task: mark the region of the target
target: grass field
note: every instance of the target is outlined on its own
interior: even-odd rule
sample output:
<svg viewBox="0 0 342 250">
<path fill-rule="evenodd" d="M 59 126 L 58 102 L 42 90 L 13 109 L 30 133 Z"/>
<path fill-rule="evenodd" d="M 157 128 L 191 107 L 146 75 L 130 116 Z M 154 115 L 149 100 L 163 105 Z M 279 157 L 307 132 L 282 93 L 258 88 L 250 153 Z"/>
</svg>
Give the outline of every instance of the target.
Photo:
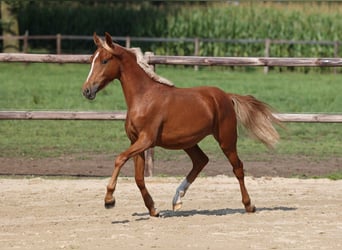
<svg viewBox="0 0 342 250">
<path fill-rule="evenodd" d="M 312 73 L 308 74 L 298 73 L 272 73 L 264 75 L 261 68 L 235 71 L 228 68 L 202 68 L 195 72 L 193 68 L 157 66 L 157 72 L 173 81 L 177 87 L 185 87 L 203 85 L 210 85 L 217 86 L 228 92 L 244 94 L 251 94 L 273 106 L 278 112 L 295 113 L 342 113 L 342 75 Z M 0 99 L 0 110 L 99 110 L 106 111 L 126 109 L 120 84 L 117 80 L 100 93 L 94 101 L 88 101 L 81 94 L 81 87 L 89 71 L 89 65 L 19 64 L 11 64 L 1 63 L 0 68 L 0 80 L 1 84 Z M 90 152 L 95 153 L 101 152 L 117 154 L 129 144 L 124 131 L 123 122 L 113 121 L 0 121 L 0 157 L 27 157 L 31 158 L 50 157 Z M 281 136 L 281 141 L 276 149 L 272 154 L 297 155 L 306 155 L 313 158 L 321 158 L 342 155 L 342 124 L 299 124 L 289 123 L 286 130 L 280 130 Z M 239 151 L 245 158 L 256 159 L 267 150 L 264 146 L 248 138 L 241 133 L 239 140 Z M 204 150 L 212 155 L 221 154 L 214 140 L 209 137 L 201 143 Z M 164 158 L 172 157 L 173 152 L 158 149 L 156 156 Z"/>
</svg>

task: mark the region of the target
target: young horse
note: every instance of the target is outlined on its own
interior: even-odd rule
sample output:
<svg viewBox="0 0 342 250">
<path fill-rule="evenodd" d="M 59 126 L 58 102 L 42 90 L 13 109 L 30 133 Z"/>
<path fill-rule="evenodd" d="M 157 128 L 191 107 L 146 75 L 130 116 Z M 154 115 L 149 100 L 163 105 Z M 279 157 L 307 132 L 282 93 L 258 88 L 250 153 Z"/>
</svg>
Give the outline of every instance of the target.
<svg viewBox="0 0 342 250">
<path fill-rule="evenodd" d="M 241 122 L 256 138 L 270 147 L 278 141 L 279 137 L 271 122 L 280 123 L 273 115 L 269 106 L 251 96 L 242 96 L 234 94 L 226 93 L 219 89 L 214 87 L 177 88 L 170 82 L 154 73 L 138 51 L 131 49 L 126 49 L 112 42 L 111 36 L 106 32 L 104 42 L 94 33 L 94 39 L 97 49 L 91 59 L 91 69 L 82 89 L 84 96 L 89 99 L 94 99 L 97 92 L 104 88 L 108 83 L 117 78 L 121 83 L 127 106 L 127 117 L 125 125 L 126 132 L 131 142 L 131 146 L 116 157 L 113 172 L 107 187 L 107 191 L 104 199 L 106 208 L 114 207 L 115 201 L 113 195 L 120 169 L 129 158 L 133 157 L 135 166 L 135 181 L 141 192 L 145 204 L 151 216 L 159 216 L 153 200 L 146 188 L 144 178 L 145 157 L 144 151 L 152 147 L 159 146 L 169 149 L 182 149 L 188 154 L 192 161 L 192 169 L 177 189 L 173 199 L 173 210 L 179 210 L 182 205 L 181 199 L 193 181 L 208 162 L 208 158 L 198 145 L 201 140 L 208 135 L 212 134 L 233 167 L 233 171 L 239 182 L 243 203 L 247 212 L 255 212 L 255 206 L 251 204 L 250 198 L 244 183 L 243 165 L 238 156 L 236 147 L 237 141 L 237 121 Z"/>
</svg>

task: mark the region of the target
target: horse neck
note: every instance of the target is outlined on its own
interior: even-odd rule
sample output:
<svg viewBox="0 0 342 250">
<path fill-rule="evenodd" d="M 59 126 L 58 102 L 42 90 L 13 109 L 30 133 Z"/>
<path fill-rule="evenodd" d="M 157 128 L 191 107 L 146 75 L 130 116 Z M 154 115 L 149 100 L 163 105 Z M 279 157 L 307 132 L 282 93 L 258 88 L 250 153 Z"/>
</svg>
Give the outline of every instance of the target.
<svg viewBox="0 0 342 250">
<path fill-rule="evenodd" d="M 132 108 L 136 104 L 142 103 L 141 100 L 146 94 L 152 88 L 155 83 L 140 67 L 133 56 L 133 57 L 122 61 L 121 68 L 121 74 L 119 80 L 120 80 L 128 109 Z"/>
</svg>

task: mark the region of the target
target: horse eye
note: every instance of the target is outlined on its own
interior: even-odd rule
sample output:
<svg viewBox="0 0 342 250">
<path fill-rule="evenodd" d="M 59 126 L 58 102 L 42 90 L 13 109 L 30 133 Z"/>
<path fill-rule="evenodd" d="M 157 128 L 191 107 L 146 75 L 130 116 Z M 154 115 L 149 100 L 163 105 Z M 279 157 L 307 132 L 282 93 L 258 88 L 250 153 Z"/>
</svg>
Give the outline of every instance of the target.
<svg viewBox="0 0 342 250">
<path fill-rule="evenodd" d="M 101 64 L 107 64 L 108 60 L 106 59 L 105 59 L 101 61 Z"/>
</svg>

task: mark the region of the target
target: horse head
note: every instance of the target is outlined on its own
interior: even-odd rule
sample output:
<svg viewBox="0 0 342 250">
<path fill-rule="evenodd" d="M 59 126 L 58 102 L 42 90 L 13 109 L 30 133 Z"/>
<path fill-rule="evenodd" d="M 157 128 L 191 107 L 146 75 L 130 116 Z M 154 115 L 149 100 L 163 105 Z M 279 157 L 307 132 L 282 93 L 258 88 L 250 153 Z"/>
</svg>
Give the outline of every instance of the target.
<svg viewBox="0 0 342 250">
<path fill-rule="evenodd" d="M 97 49 L 90 59 L 91 65 L 90 71 L 86 80 L 82 88 L 82 92 L 84 96 L 88 99 L 92 100 L 96 97 L 96 93 L 108 85 L 109 82 L 120 77 L 120 60 L 122 51 L 119 45 L 114 44 L 112 41 L 111 35 L 105 32 L 105 39 L 104 41 L 99 38 L 94 32 L 93 38 L 94 42 L 97 46 Z"/>
</svg>

